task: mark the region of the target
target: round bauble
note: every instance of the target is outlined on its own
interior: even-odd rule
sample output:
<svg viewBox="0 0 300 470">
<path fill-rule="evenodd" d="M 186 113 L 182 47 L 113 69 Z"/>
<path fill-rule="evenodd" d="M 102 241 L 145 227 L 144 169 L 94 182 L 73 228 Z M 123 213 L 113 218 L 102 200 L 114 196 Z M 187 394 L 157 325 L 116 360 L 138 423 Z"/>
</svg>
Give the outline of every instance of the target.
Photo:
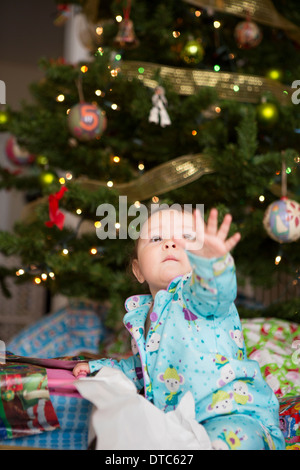
<svg viewBox="0 0 300 470">
<path fill-rule="evenodd" d="M 42 187 L 45 188 L 48 186 L 49 186 L 57 180 L 57 175 L 51 171 L 49 170 L 44 170 L 46 171 L 42 171 L 39 175 L 39 182 Z"/>
<path fill-rule="evenodd" d="M 186 43 L 181 53 L 181 58 L 187 63 L 193 63 L 197 64 L 197 63 L 201 62 L 204 56 L 204 49 L 202 45 L 199 41 L 195 40 L 191 40 Z"/>
<path fill-rule="evenodd" d="M 269 205 L 265 213 L 263 220 L 263 224 L 269 236 L 273 239 L 280 243 L 288 243 L 296 241 L 300 238 L 300 204 L 283 196 L 281 199 L 274 202 Z"/>
<path fill-rule="evenodd" d="M 71 134 L 77 139 L 81 141 L 88 141 L 93 140 L 100 137 L 106 127 L 106 117 L 103 111 L 95 104 L 82 102 L 72 107 L 68 115 L 68 127 Z"/>
<path fill-rule="evenodd" d="M 278 121 L 279 114 L 278 109 L 275 104 L 267 102 L 264 102 L 257 106 L 257 117 L 260 123 L 266 125 L 271 125 Z"/>
<path fill-rule="evenodd" d="M 6 154 L 10 162 L 11 162 L 15 165 L 19 166 L 28 165 L 32 163 L 35 159 L 35 155 L 31 154 L 25 149 L 19 146 L 17 140 L 14 136 L 10 136 L 6 143 L 5 151 L 6 149 Z"/>
<path fill-rule="evenodd" d="M 244 21 L 237 24 L 234 31 L 234 36 L 237 44 L 239 48 L 246 49 L 250 49 L 255 47 L 259 45 L 262 39 L 262 34 L 260 29 L 257 24 L 251 21 Z"/>
</svg>

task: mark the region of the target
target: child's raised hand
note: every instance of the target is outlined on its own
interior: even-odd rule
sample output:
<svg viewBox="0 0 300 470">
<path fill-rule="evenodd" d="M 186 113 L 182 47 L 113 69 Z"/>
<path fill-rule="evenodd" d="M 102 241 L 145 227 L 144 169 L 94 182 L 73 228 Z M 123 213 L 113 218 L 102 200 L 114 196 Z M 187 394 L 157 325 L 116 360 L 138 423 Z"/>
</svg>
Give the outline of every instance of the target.
<svg viewBox="0 0 300 470">
<path fill-rule="evenodd" d="M 229 238 L 227 238 L 230 229 L 232 218 L 231 214 L 226 214 L 219 228 L 218 227 L 218 213 L 217 209 L 211 209 L 206 225 L 203 220 L 199 210 L 194 210 L 194 219 L 196 230 L 196 240 L 192 242 L 188 240 L 175 240 L 183 247 L 196 255 L 207 258 L 222 257 L 233 249 L 240 240 L 241 234 L 237 232 Z"/>
<path fill-rule="evenodd" d="M 76 364 L 74 368 L 73 369 L 73 375 L 76 377 L 85 376 L 90 373 L 90 369 L 88 363 L 82 362 L 84 363 L 80 363 Z"/>
</svg>

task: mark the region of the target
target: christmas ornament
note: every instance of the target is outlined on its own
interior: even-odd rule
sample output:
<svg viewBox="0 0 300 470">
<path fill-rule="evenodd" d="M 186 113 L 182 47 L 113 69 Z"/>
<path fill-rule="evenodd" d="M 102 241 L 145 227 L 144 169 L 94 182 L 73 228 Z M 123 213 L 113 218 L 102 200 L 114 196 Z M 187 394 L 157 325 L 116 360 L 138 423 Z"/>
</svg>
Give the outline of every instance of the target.
<svg viewBox="0 0 300 470">
<path fill-rule="evenodd" d="M 45 225 L 50 228 L 54 226 L 55 224 L 61 231 L 64 225 L 65 216 L 59 209 L 59 201 L 63 196 L 67 189 L 64 185 L 59 191 L 54 194 L 49 195 L 49 221 L 45 222 Z"/>
<path fill-rule="evenodd" d="M 286 197 L 282 197 L 268 206 L 263 219 L 263 224 L 269 236 L 276 241 L 280 243 L 288 243 L 296 241 L 300 238 L 300 204 L 295 201 L 291 200 Z"/>
<path fill-rule="evenodd" d="M 239 48 L 246 49 L 250 49 L 255 47 L 259 45 L 262 39 L 262 34 L 260 29 L 257 24 L 252 21 L 247 20 L 242 22 L 238 23 L 234 31 L 234 36 L 236 41 Z"/>
<path fill-rule="evenodd" d="M 267 125 L 271 125 L 275 123 L 278 119 L 279 114 L 278 111 L 277 107 L 273 103 L 267 102 L 262 102 L 261 104 L 257 106 L 257 116 L 259 121 L 263 124 Z"/>
<path fill-rule="evenodd" d="M 35 158 L 35 156 L 31 154 L 25 149 L 19 146 L 17 140 L 14 136 L 12 136 L 7 140 L 5 150 L 6 150 L 6 154 L 8 158 L 13 164 L 18 166 L 27 165 L 33 162 Z"/>
<path fill-rule="evenodd" d="M 0 111 L 0 126 L 6 124 L 8 120 L 8 115 L 7 111 L 2 111 L 4 110 Z"/>
<path fill-rule="evenodd" d="M 102 133 L 106 127 L 106 117 L 103 111 L 95 104 L 88 103 L 84 102 L 81 102 L 76 105 L 72 107 L 68 115 L 68 126 L 71 134 L 79 140 L 82 141 L 89 141 L 100 137 Z"/>
<path fill-rule="evenodd" d="M 161 85 L 155 88 L 154 93 L 152 97 L 152 102 L 153 106 L 150 111 L 149 117 L 148 121 L 156 124 L 160 123 L 161 127 L 167 126 L 171 124 L 171 121 L 168 114 L 166 110 L 167 102 L 165 95 L 165 90 Z"/>
<path fill-rule="evenodd" d="M 181 57 L 185 62 L 189 64 L 192 63 L 196 64 L 202 61 L 202 60 L 204 56 L 204 49 L 200 41 L 195 40 L 191 40 L 186 43 L 181 53 Z"/>
<path fill-rule="evenodd" d="M 39 176 L 39 182 L 42 187 L 46 187 L 52 184 L 57 178 L 57 176 L 52 172 L 48 170 L 46 171 L 42 171 Z"/>
<path fill-rule="evenodd" d="M 131 0 L 128 0 L 126 8 L 124 8 L 122 21 L 119 24 L 119 29 L 117 35 L 114 40 L 114 45 L 121 48 L 133 48 L 138 46 L 139 42 L 135 34 L 133 21 L 129 18 L 130 14 L 131 4 Z"/>
<path fill-rule="evenodd" d="M 269 71 L 268 69 L 266 76 L 271 79 L 281 81 L 283 77 L 283 73 L 282 70 L 278 69 L 270 69 Z"/>
</svg>

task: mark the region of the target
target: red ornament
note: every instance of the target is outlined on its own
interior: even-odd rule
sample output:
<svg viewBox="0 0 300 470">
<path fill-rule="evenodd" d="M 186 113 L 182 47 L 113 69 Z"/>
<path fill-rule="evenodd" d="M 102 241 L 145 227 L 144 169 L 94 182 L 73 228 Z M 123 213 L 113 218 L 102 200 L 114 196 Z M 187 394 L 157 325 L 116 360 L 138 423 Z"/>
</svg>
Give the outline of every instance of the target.
<svg viewBox="0 0 300 470">
<path fill-rule="evenodd" d="M 63 197 L 64 193 L 68 190 L 64 185 L 57 193 L 50 195 L 49 196 L 49 221 L 45 222 L 45 225 L 50 228 L 54 226 L 55 224 L 61 231 L 62 229 L 64 224 L 65 216 L 59 209 L 59 200 Z"/>
</svg>

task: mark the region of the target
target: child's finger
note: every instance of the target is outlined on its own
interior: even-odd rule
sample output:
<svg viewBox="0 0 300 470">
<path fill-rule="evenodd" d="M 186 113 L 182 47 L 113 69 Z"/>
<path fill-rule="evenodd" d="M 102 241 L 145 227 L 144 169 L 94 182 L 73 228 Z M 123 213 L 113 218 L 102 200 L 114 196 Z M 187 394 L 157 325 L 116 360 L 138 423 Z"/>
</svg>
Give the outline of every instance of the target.
<svg viewBox="0 0 300 470">
<path fill-rule="evenodd" d="M 238 232 L 231 237 L 227 240 L 226 240 L 225 244 L 228 251 L 228 252 L 232 250 L 237 244 L 240 241 L 241 237 L 240 233 Z"/>
<path fill-rule="evenodd" d="M 217 234 L 218 222 L 218 213 L 217 209 L 212 209 L 210 212 L 207 223 L 206 229 L 206 233 L 210 235 L 215 235 Z"/>
<path fill-rule="evenodd" d="M 222 222 L 218 231 L 218 236 L 221 240 L 225 241 L 227 237 L 229 232 L 232 219 L 232 217 L 230 214 L 226 214 Z"/>
</svg>

